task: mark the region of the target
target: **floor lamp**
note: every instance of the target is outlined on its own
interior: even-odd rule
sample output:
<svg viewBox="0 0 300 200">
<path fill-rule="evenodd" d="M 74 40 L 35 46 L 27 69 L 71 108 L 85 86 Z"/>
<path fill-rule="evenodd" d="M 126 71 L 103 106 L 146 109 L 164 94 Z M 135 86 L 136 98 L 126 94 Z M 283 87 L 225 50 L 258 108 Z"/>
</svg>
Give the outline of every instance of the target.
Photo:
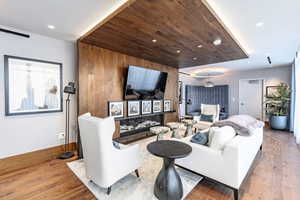
<svg viewBox="0 0 300 200">
<path fill-rule="evenodd" d="M 70 95 L 75 94 L 76 92 L 75 83 L 73 82 L 69 82 L 67 86 L 65 86 L 64 91 L 64 93 L 68 94 L 66 101 L 66 121 L 65 132 L 66 132 L 65 136 L 64 153 L 57 158 L 62 159 L 66 159 L 70 158 L 74 156 L 74 153 L 69 151 L 69 132 L 70 126 L 69 128 L 69 123 L 70 109 L 69 111 L 70 103 Z"/>
</svg>

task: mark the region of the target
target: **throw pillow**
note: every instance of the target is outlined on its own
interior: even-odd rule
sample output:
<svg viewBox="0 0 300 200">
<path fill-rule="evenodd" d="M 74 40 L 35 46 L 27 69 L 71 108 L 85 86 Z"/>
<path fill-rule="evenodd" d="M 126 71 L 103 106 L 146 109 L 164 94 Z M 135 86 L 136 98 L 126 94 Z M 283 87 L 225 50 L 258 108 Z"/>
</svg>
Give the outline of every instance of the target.
<svg viewBox="0 0 300 200">
<path fill-rule="evenodd" d="M 201 114 L 200 120 L 202 121 L 213 122 L 214 116 L 215 115 L 209 115 Z"/>
<path fill-rule="evenodd" d="M 193 143 L 204 145 L 206 145 L 208 142 L 208 133 L 210 132 L 198 132 L 197 134 L 192 137 L 190 141 Z"/>
<path fill-rule="evenodd" d="M 211 143 L 210 144 L 210 148 L 212 148 L 218 150 L 222 150 L 224 149 L 226 144 L 232 140 L 236 135 L 236 133 L 234 129 L 232 127 L 228 126 L 223 126 L 225 127 L 219 128 L 214 130 L 214 132 Z"/>
</svg>

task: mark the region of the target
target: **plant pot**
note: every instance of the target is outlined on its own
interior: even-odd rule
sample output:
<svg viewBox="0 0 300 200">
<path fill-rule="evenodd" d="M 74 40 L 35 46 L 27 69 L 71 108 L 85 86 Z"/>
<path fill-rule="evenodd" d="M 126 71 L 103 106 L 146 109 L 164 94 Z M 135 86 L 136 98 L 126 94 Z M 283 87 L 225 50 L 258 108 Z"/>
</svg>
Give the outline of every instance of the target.
<svg viewBox="0 0 300 200">
<path fill-rule="evenodd" d="M 270 121 L 269 119 L 270 125 L 272 129 L 283 130 L 287 128 L 288 121 L 288 117 L 286 116 L 270 116 Z"/>
</svg>

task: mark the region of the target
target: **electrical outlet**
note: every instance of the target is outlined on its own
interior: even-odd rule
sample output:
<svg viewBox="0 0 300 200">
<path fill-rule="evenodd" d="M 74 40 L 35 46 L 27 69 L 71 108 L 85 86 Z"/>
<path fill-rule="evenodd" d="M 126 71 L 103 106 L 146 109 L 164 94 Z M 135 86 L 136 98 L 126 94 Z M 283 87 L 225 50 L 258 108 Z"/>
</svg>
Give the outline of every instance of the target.
<svg viewBox="0 0 300 200">
<path fill-rule="evenodd" d="M 65 139 L 65 132 L 60 132 L 58 135 L 58 139 L 61 140 Z"/>
</svg>

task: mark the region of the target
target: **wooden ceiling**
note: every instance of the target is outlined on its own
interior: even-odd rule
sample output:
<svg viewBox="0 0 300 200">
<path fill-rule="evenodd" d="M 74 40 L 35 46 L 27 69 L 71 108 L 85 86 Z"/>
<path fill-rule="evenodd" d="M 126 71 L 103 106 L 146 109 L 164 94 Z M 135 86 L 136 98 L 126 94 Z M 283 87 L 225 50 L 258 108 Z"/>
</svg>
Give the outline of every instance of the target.
<svg viewBox="0 0 300 200">
<path fill-rule="evenodd" d="M 204 2 L 200 0 L 129 0 L 129 1 L 86 34 L 79 41 L 86 43 L 148 60 L 167 65 L 181 68 L 222 62 L 244 58 L 248 57 L 230 33 Z M 218 38 L 222 39 L 222 44 L 218 46 L 213 45 L 213 41 Z M 202 49 L 197 46 L 202 44 Z M 154 44 L 153 40 L 157 40 Z"/>
</svg>

